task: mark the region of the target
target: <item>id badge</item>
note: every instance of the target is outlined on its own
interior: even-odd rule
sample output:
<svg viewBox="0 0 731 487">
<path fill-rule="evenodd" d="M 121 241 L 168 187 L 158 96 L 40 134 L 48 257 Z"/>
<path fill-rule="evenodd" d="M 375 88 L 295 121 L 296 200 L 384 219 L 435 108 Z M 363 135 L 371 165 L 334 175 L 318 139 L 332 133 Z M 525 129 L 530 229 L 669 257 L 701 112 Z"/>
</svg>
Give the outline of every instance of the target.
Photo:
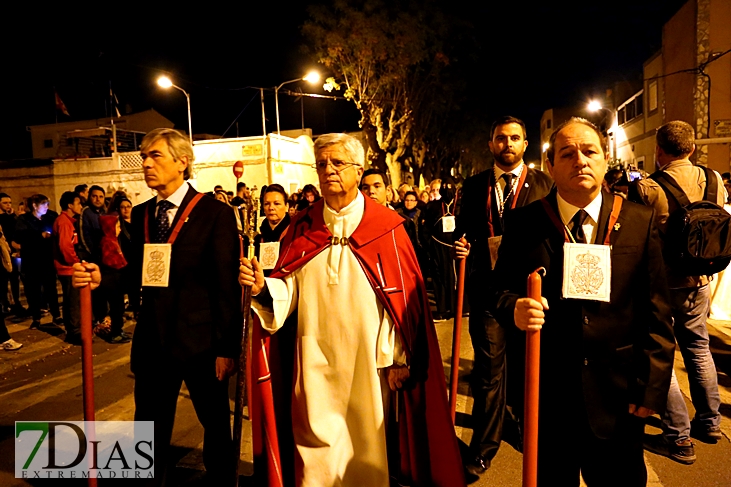
<svg viewBox="0 0 731 487">
<path fill-rule="evenodd" d="M 502 236 L 496 236 L 494 237 L 488 237 L 488 243 L 490 255 L 491 265 L 491 270 L 495 268 L 498 256 L 498 251 L 502 240 Z"/>
<path fill-rule="evenodd" d="M 562 296 L 566 299 L 578 299 L 610 302 L 611 280 L 611 247 L 607 245 L 564 243 L 564 258 Z"/>
<path fill-rule="evenodd" d="M 452 233 L 455 229 L 456 224 L 455 223 L 455 218 L 452 214 L 451 216 L 446 216 L 442 217 L 442 232 L 445 233 Z"/>
<path fill-rule="evenodd" d="M 161 244 L 145 244 L 144 248 L 142 276 L 142 286 L 157 287 L 168 287 L 169 281 L 172 245 L 167 243 Z"/>
<path fill-rule="evenodd" d="M 265 243 L 260 243 L 259 259 L 261 266 L 263 270 L 269 270 L 274 269 L 279 257 L 279 242 L 269 242 Z"/>
</svg>

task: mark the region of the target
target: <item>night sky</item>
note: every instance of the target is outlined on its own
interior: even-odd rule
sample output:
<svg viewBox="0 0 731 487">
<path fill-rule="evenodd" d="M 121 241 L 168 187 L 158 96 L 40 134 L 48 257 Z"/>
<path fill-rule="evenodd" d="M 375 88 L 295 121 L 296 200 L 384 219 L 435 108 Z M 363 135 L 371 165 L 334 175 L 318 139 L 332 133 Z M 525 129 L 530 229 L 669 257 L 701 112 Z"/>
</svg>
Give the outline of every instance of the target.
<svg viewBox="0 0 731 487">
<path fill-rule="evenodd" d="M 319 66 L 301 50 L 305 43 L 300 28 L 307 16 L 306 3 L 292 4 L 265 1 L 254 7 L 248 1 L 229 6 L 199 2 L 184 16 L 183 6 L 150 10 L 117 3 L 75 13 L 71 7 L 54 11 L 37 8 L 10 18 L 0 36 L 3 58 L 0 123 L 0 160 L 31 157 L 30 138 L 25 126 L 55 122 L 54 86 L 67 107 L 71 118 L 58 114 L 58 121 L 105 117 L 110 83 L 123 112 L 154 109 L 187 131 L 186 99 L 180 91 L 159 89 L 154 80 L 164 72 L 191 95 L 193 132 L 237 136 L 236 118 L 239 136 L 261 135 L 261 107 L 257 87 L 271 88 Z M 467 7 L 465 2 L 447 2 L 452 14 L 471 22 L 471 49 L 454 59 L 460 72 L 468 81 L 463 107 L 466 118 L 489 122 L 498 115 L 509 114 L 523 118 L 528 125 L 531 158 L 538 155 L 538 132 L 541 113 L 548 107 L 577 104 L 603 93 L 615 81 L 641 78 L 642 63 L 661 47 L 661 26 L 684 4 L 682 0 L 620 0 L 613 2 L 586 2 L 582 7 L 562 7 L 570 2 L 546 2 L 546 6 L 531 9 L 523 2 L 483 2 L 482 7 Z M 317 133 L 357 129 L 358 113 L 351 102 L 304 98 L 305 125 Z M 280 93 L 280 121 L 283 130 L 302 127 L 300 100 Z M 273 92 L 266 92 L 267 131 L 276 131 Z M 302 81 L 283 88 L 325 94 L 320 85 L 312 86 Z"/>
</svg>

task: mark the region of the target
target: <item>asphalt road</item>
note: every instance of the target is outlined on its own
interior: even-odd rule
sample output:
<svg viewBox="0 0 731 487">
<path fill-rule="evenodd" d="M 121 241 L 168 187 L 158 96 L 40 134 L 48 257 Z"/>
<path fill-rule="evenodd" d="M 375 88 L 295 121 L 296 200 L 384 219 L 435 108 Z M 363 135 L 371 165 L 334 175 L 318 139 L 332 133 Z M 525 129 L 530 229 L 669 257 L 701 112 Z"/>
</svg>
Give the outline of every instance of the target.
<svg viewBox="0 0 731 487">
<path fill-rule="evenodd" d="M 51 328 L 29 330 L 30 319 L 16 324 L 8 320 L 8 327 L 14 339 L 25 344 L 18 352 L 0 352 L 0 486 L 86 485 L 75 481 L 27 481 L 14 478 L 14 422 L 22 420 L 82 420 L 82 404 L 80 348 L 63 343 L 62 330 Z M 697 462 L 689 467 L 650 453 L 645 454 L 652 487 L 731 486 L 731 343 L 731 336 L 719 332 L 722 326 L 708 327 L 713 334 L 712 347 L 718 370 L 722 402 L 722 429 L 725 438 L 715 446 L 696 442 Z M 94 344 L 96 420 L 132 420 L 134 408 L 132 395 L 133 379 L 129 370 L 129 344 L 112 345 L 96 338 Z M 176 464 L 174 484 L 190 486 L 200 484 L 203 471 L 201 455 L 202 433 L 185 388 L 179 398 L 173 441 Z M 490 469 L 474 482 L 474 486 L 521 487 L 522 456 L 510 444 L 504 443 Z M 472 352 L 465 318 L 460 353 L 460 376 L 456 433 L 462 442 L 467 445 L 471 437 L 470 421 L 471 397 L 466 379 L 472 366 Z M 453 323 L 447 321 L 436 324 L 447 377 L 449 372 Z M 241 473 L 247 476 L 252 474 L 251 459 L 250 430 L 246 429 L 244 436 Z M 679 354 L 676 358 L 676 371 L 684 394 L 688 397 L 687 377 Z M 647 433 L 658 433 L 656 418 L 647 428 Z M 128 320 L 125 330 L 134 332 L 134 322 Z M 688 406 L 692 415 L 692 405 L 688 400 Z M 99 482 L 103 486 L 112 482 Z"/>
</svg>

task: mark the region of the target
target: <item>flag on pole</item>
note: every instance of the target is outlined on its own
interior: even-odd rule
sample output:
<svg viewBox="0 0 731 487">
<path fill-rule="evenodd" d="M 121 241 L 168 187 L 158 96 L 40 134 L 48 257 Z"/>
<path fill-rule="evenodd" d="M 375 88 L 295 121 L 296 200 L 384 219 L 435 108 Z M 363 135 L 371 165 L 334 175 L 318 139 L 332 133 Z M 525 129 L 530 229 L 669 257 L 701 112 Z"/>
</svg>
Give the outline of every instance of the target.
<svg viewBox="0 0 731 487">
<path fill-rule="evenodd" d="M 110 112 L 110 116 L 114 116 L 115 113 L 117 118 L 121 117 L 121 115 L 118 107 L 119 103 L 118 99 L 116 95 L 112 89 L 111 81 L 109 81 L 110 108 L 111 108 Z"/>
<path fill-rule="evenodd" d="M 55 99 L 56 109 L 62 113 L 67 116 L 71 116 L 70 115 L 65 105 L 56 91 L 54 90 L 55 95 Z"/>
</svg>

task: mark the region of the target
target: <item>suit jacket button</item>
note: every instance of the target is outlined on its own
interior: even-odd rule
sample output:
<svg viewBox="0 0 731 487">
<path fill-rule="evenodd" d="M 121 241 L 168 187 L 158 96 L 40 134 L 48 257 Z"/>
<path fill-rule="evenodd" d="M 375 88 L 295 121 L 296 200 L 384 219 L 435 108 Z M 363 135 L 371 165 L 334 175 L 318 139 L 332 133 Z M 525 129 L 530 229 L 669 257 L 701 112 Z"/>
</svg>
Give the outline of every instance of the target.
<svg viewBox="0 0 731 487">
<path fill-rule="evenodd" d="M 589 319 L 586 315 L 585 317 L 584 315 L 583 320 L 584 325 L 589 325 L 590 320 Z"/>
</svg>

